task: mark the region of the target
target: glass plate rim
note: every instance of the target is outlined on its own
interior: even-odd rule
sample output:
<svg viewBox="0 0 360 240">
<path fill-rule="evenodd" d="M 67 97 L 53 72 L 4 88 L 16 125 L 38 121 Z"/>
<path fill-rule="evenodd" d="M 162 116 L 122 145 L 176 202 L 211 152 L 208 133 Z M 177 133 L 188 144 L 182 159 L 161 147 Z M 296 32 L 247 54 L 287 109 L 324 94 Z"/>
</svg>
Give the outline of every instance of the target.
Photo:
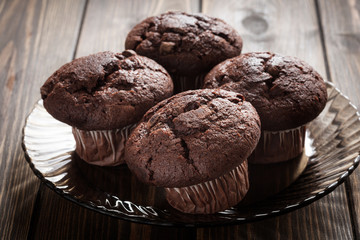
<svg viewBox="0 0 360 240">
<path fill-rule="evenodd" d="M 56 187 L 55 184 L 45 178 L 42 173 L 38 170 L 32 162 L 27 150 L 24 140 L 25 134 L 24 130 L 26 128 L 29 116 L 31 115 L 40 100 L 36 101 L 30 112 L 25 119 L 25 123 L 22 129 L 22 143 L 21 141 L 22 148 L 25 154 L 25 158 L 35 175 L 48 187 L 57 194 L 70 201 L 85 208 L 111 217 L 136 223 L 158 226 L 171 227 L 200 227 L 223 226 L 241 224 L 259 221 L 270 218 L 286 214 L 293 211 L 304 207 L 318 200 L 332 192 L 339 186 L 353 173 L 360 163 L 360 151 L 353 161 L 351 166 L 345 170 L 343 174 L 335 181 L 330 184 L 321 191 L 303 200 L 296 203 L 282 208 L 261 214 L 257 214 L 244 218 L 236 218 L 225 221 L 199 222 L 186 223 L 182 222 L 168 222 L 163 220 L 161 221 L 147 218 L 142 216 L 136 217 L 126 216 L 126 214 L 117 214 L 110 210 L 104 209 L 98 206 L 80 200 Z M 325 81 L 327 85 L 328 85 L 336 91 L 343 97 L 349 101 L 348 104 L 355 110 L 359 121 L 360 119 L 360 114 L 356 106 L 351 102 L 349 98 L 345 95 L 331 82 Z"/>
</svg>

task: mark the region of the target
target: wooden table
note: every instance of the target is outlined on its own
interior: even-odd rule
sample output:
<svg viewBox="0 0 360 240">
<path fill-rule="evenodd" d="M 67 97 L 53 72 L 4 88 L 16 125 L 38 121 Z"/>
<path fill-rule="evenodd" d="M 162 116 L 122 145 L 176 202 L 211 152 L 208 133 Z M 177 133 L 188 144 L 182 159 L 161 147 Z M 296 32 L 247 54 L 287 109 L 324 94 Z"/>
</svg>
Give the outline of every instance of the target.
<svg viewBox="0 0 360 240">
<path fill-rule="evenodd" d="M 330 194 L 308 206 L 288 214 L 263 221 L 232 226 L 204 228 L 168 228 L 137 224 L 115 219 L 80 207 L 62 198 L 42 184 L 33 173 L 25 160 L 21 145 L 21 132 L 25 118 L 34 104 L 40 97 L 39 88 L 51 73 L 65 63 L 77 57 L 104 50 L 121 51 L 124 47 L 124 40 L 127 33 L 137 22 L 148 16 L 154 15 L 170 10 L 181 10 L 189 12 L 201 12 L 224 19 L 240 32 L 244 40 L 243 52 L 268 50 L 301 58 L 316 68 L 324 77 L 333 82 L 348 96 L 356 106 L 360 108 L 360 0 L 305 0 L 301 1 L 273 0 L 250 0 L 226 1 L 204 0 L 200 1 L 180 0 L 163 1 L 89 0 L 52 0 L 1 0 L 0 5 L 0 82 L 3 87 L 0 90 L 0 181 L 0 239 L 202 239 L 360 239 L 360 171 L 356 170 L 347 181 Z"/>
</svg>

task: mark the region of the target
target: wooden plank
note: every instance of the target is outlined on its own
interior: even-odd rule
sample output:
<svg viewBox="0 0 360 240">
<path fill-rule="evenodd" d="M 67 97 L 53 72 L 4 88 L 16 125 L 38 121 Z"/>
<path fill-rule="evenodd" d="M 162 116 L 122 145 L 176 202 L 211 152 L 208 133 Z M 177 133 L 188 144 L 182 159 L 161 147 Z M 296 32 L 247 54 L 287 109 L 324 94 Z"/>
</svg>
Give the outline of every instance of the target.
<svg viewBox="0 0 360 240">
<path fill-rule="evenodd" d="M 332 80 L 341 91 L 350 98 L 351 102 L 356 105 L 359 110 L 360 108 L 360 26 L 360 2 L 351 0 L 343 1 L 334 1 L 330 5 L 328 1 L 320 0 L 318 5 L 321 18 L 321 22 L 323 27 L 324 41 L 328 58 L 329 70 Z M 360 238 L 360 178 L 359 170 L 356 170 L 347 183 L 350 200 L 350 208 L 353 213 L 354 231 L 357 240 Z"/>
<path fill-rule="evenodd" d="M 269 1 L 263 0 L 252 0 L 230 1 L 225 4 L 220 1 L 212 0 L 204 0 L 202 6 L 202 12 L 209 15 L 221 18 L 237 29 L 243 38 L 243 53 L 257 51 L 270 51 L 285 55 L 296 56 L 306 61 L 316 69 L 321 75 L 325 77 L 325 69 L 315 7 L 313 0 L 301 1 L 286 1 L 282 0 L 278 1 L 274 0 Z"/>
<path fill-rule="evenodd" d="M 0 92 L 0 147 L 0 239 L 25 239 L 28 233 L 36 195 L 39 185 L 39 181 L 32 172 L 25 160 L 21 145 L 21 131 L 26 116 L 30 111 L 33 105 L 40 97 L 39 88 L 49 75 L 53 71 L 66 61 L 71 60 L 76 44 L 77 34 L 80 24 L 84 1 L 51 1 L 31 0 L 27 1 L 13 0 L 13 1 L 0 1 L 0 82 L 2 86 Z M 68 9 L 65 19 L 63 9 Z"/>
<path fill-rule="evenodd" d="M 46 187 L 41 188 L 39 200 L 43 203 L 38 205 L 39 207 L 37 215 L 35 218 L 37 222 L 33 224 L 35 226 L 29 234 L 29 239 L 128 239 L 130 232 L 123 229 L 130 229 L 130 223 L 123 221 L 118 221 L 99 213 L 94 212 L 78 206 L 59 196 Z"/>
<path fill-rule="evenodd" d="M 188 0 L 184 1 L 175 0 L 167 1 L 142 1 L 138 0 L 129 2 L 125 1 L 107 1 L 91 0 L 89 3 L 88 9 L 85 20 L 77 51 L 77 56 L 84 56 L 89 54 L 107 50 L 117 52 L 123 50 L 126 36 L 130 29 L 145 18 L 168 11 L 174 10 L 192 12 L 199 12 L 199 1 L 192 1 Z"/>
<path fill-rule="evenodd" d="M 243 36 L 244 44 L 244 52 L 257 51 L 271 51 L 287 55 L 297 56 L 310 64 L 321 74 L 326 78 L 326 73 L 316 8 L 314 0 L 300 1 L 274 1 L 259 0 L 253 1 L 248 0 L 238 1 L 232 1 L 225 4 L 221 1 L 211 0 L 204 0 L 202 6 L 202 12 L 222 18 L 234 26 Z M 224 235 L 242 237 L 250 239 L 277 239 L 281 238 L 292 239 L 352 239 L 352 225 L 348 208 L 344 184 L 329 195 L 314 203 L 309 206 L 280 217 L 257 223 L 242 225 L 232 228 L 225 228 L 221 230 Z M 199 229 L 197 233 L 199 237 L 203 236 L 211 239 L 214 230 Z M 323 5 L 331 5 L 329 2 Z"/>
<path fill-rule="evenodd" d="M 126 222 L 105 216 L 78 206 L 58 196 L 44 186 L 38 199 L 37 203 L 38 209 L 37 213 L 34 217 L 34 228 L 28 237 L 35 239 L 165 239 L 195 239 L 196 230 L 192 229 L 183 229 L 156 227 L 145 225 Z M 114 0 L 110 1 L 90 0 L 88 4 L 76 53 L 76 57 L 82 56 L 105 50 L 120 51 L 124 50 L 124 42 L 127 32 L 139 21 L 147 17 L 171 10 L 180 10 L 190 12 L 199 12 L 199 1 L 184 1 L 180 0 L 164 1 L 128 1 L 124 0 L 120 1 Z"/>
<path fill-rule="evenodd" d="M 153 226 L 141 224 L 134 224 L 127 221 L 118 220 L 107 216 L 78 206 L 59 196 L 46 187 L 42 187 L 40 193 L 40 200 L 47 203 L 40 204 L 37 215 L 42 215 L 36 217 L 37 221 L 35 225 L 41 229 L 32 229 L 29 235 L 29 239 L 135 239 L 196 239 L 188 236 L 196 232 L 188 229 L 182 229 L 162 227 Z"/>
<path fill-rule="evenodd" d="M 292 240 L 297 239 L 301 240 L 306 239 L 320 239 L 353 239 L 348 225 L 348 220 L 346 215 L 335 213 L 342 211 L 347 212 L 347 205 L 336 204 L 329 207 L 319 206 L 316 204 L 311 204 L 309 206 L 297 211 L 285 215 L 257 222 L 235 226 L 231 226 L 199 229 L 197 232 L 197 239 L 215 240 L 230 239 L 287 239 Z M 334 195 L 339 198 L 345 198 L 346 194 L 345 191 L 335 191 Z M 324 197 L 323 201 L 327 203 L 332 201 L 333 196 L 329 195 Z"/>
</svg>

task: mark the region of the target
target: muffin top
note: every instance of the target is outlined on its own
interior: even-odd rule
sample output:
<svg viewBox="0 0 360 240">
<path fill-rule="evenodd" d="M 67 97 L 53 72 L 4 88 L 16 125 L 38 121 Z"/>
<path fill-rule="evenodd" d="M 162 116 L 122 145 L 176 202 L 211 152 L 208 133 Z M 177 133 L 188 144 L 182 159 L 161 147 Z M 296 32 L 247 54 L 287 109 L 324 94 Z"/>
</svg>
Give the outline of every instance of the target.
<svg viewBox="0 0 360 240">
<path fill-rule="evenodd" d="M 168 12 L 161 15 L 147 18 L 137 25 L 128 33 L 125 44 L 126 49 L 133 49 L 139 54 L 152 58 L 166 68 L 170 74 L 175 74 L 183 76 L 194 76 L 208 71 L 218 63 L 228 58 L 236 56 L 240 54 L 242 46 L 242 40 L 236 30 L 222 20 L 200 14 L 190 14 L 182 12 Z"/>
<path fill-rule="evenodd" d="M 224 61 L 213 68 L 207 75 L 204 80 L 204 88 L 219 88 L 232 91 L 243 94 L 246 100 L 252 103 L 259 115 L 262 123 L 262 130 L 276 131 L 289 129 L 298 127 L 314 119 L 323 109 L 327 101 L 327 94 L 325 82 L 319 74 L 310 66 L 306 63 L 294 57 L 284 56 L 278 54 L 266 52 L 258 52 L 254 53 L 249 53 Z"/>
<path fill-rule="evenodd" d="M 256 111 L 250 103 L 243 100 L 242 94 L 221 90 L 202 89 L 204 90 L 191 90 L 176 95 L 159 103 L 148 111 L 128 139 L 125 150 L 125 160 L 132 172 L 142 181 L 146 183 L 164 187 L 183 187 L 215 179 L 227 173 L 239 165 L 248 157 L 255 147 L 260 137 L 260 120 Z"/>
<path fill-rule="evenodd" d="M 121 53 L 102 52 L 76 59 L 71 62 L 64 65 L 51 76 L 48 79 L 41 88 L 41 95 L 46 109 L 53 117 L 74 127 L 84 130 L 104 130 L 117 129 L 138 122 L 146 111 L 160 101 L 171 96 L 173 92 L 173 84 L 169 75 L 165 69 L 154 61 L 148 58 L 137 55 L 133 50 L 128 50 Z"/>
</svg>

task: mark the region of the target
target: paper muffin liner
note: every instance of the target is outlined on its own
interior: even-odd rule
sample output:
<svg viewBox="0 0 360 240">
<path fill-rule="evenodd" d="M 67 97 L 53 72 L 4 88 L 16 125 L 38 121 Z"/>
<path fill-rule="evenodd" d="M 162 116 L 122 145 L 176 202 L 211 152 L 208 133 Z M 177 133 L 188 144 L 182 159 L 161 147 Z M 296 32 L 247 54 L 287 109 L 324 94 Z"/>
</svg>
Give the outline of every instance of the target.
<svg viewBox="0 0 360 240">
<path fill-rule="evenodd" d="M 256 164 L 262 164 L 283 162 L 298 156 L 303 152 L 304 146 L 306 126 L 304 125 L 297 128 L 280 131 L 269 131 L 263 130 L 261 133 L 261 137 L 257 146 L 249 158 L 249 163 Z"/>
<path fill-rule="evenodd" d="M 90 164 L 101 166 L 114 166 L 119 165 L 125 163 L 123 158 L 125 146 L 126 141 L 131 131 L 137 124 L 132 124 L 134 125 L 129 125 L 121 129 L 108 130 L 90 131 L 81 130 L 73 127 L 72 130 L 76 143 L 76 148 L 75 150 L 79 157 L 85 161 Z"/>
<path fill-rule="evenodd" d="M 195 214 L 209 214 L 221 211 L 229 208 L 239 203 L 244 197 L 249 189 L 248 168 L 247 159 L 244 162 L 234 169 L 220 177 L 213 180 L 186 187 L 176 188 L 165 188 L 166 194 L 166 198 L 170 205 L 181 212 Z"/>
<path fill-rule="evenodd" d="M 201 75 L 193 76 L 181 76 L 173 75 L 171 76 L 173 80 L 174 84 L 174 90 L 175 94 L 189 90 L 199 89 L 202 88 L 203 82 L 203 80 L 206 74 L 199 74 Z"/>
</svg>

